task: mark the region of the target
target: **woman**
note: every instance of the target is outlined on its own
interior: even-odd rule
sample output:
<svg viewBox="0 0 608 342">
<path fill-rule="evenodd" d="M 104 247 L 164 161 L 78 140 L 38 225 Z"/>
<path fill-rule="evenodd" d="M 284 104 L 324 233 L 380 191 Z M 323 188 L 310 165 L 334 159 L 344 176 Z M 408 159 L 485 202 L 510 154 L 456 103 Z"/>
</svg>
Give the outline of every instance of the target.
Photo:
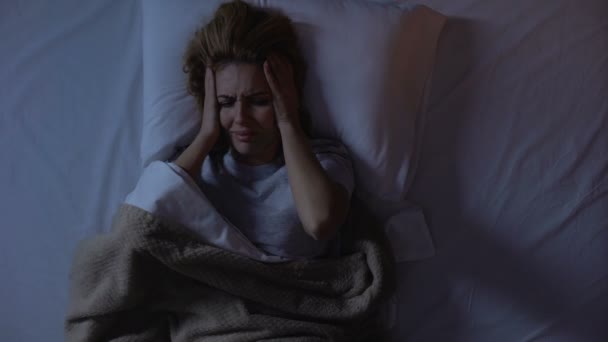
<svg viewBox="0 0 608 342">
<path fill-rule="evenodd" d="M 193 141 L 174 162 L 199 184 L 203 192 L 222 215 L 239 229 L 258 247 L 268 253 L 289 258 L 302 257 L 319 257 L 327 254 L 340 227 L 346 219 L 354 184 L 352 166 L 345 148 L 340 143 L 324 140 L 309 140 L 307 116 L 301 105 L 301 99 L 305 69 L 297 44 L 297 39 L 290 20 L 282 14 L 252 7 L 240 0 L 220 5 L 211 21 L 197 32 L 187 48 L 184 70 L 188 75 L 188 89 L 197 101 L 202 117 L 200 130 Z"/>
<path fill-rule="evenodd" d="M 202 113 L 201 127 L 195 140 L 169 165 L 183 177 L 192 177 L 218 211 L 264 252 L 280 257 L 272 260 L 303 259 L 290 262 L 266 263 L 247 255 L 215 247 L 202 241 L 182 226 L 137 206 L 126 204 L 120 207 L 110 233 L 82 243 L 77 251 L 71 273 L 70 302 L 65 327 L 67 341 L 103 341 L 125 339 L 136 341 L 258 341 L 262 340 L 335 341 L 359 341 L 372 336 L 377 330 L 375 317 L 380 304 L 391 292 L 391 263 L 377 223 L 359 202 L 353 201 L 356 215 L 340 256 L 332 257 L 330 248 L 347 214 L 353 187 L 352 167 L 344 147 L 337 143 L 325 140 L 309 140 L 305 114 L 300 105 L 304 71 L 291 23 L 285 16 L 252 8 L 241 1 L 221 5 L 210 23 L 197 32 L 187 51 L 185 65 L 190 91 L 197 100 Z M 231 227 L 216 219 L 221 233 L 230 233 Z M 178 199 L 167 208 L 181 207 Z M 210 231 L 218 227 L 202 225 Z M 164 171 L 166 165 L 154 163 Z M 327 256 L 321 260 L 308 259 Z"/>
</svg>

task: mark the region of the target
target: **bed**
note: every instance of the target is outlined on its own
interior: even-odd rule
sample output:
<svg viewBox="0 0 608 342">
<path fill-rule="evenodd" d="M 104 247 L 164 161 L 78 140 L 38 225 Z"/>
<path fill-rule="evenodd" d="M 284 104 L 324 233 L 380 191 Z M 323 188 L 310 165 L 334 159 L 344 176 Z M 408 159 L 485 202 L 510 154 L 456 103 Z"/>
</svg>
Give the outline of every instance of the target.
<svg viewBox="0 0 608 342">
<path fill-rule="evenodd" d="M 435 245 L 435 257 L 398 264 L 397 304 L 386 318 L 389 341 L 608 341 L 608 143 L 608 22 L 604 18 L 608 5 L 604 0 L 489 1 L 469 0 L 425 0 L 417 1 L 450 16 L 440 38 L 415 177 L 406 198 L 422 208 Z M 0 339 L 4 341 L 62 341 L 69 265 L 77 242 L 107 229 L 115 211 L 136 183 L 142 169 L 138 145 L 141 139 L 143 90 L 140 2 L 99 1 L 86 3 L 64 0 L 50 4 L 39 2 L 17 2 L 0 4 L 0 31 L 6 33 L 0 46 L 0 149 L 2 157 L 0 211 L 4 236 L 0 241 L 1 301 Z"/>
<path fill-rule="evenodd" d="M 601 1 L 422 1 L 450 16 L 440 44 L 419 167 L 409 198 L 424 208 L 436 246 L 436 257 L 415 264 L 403 265 L 395 336 L 404 336 L 413 341 L 602 341 L 608 339 L 608 280 L 607 276 L 608 236 L 608 95 L 608 25 L 602 14 L 608 12 L 608 3 Z"/>
<path fill-rule="evenodd" d="M 142 97 L 141 34 L 140 4 L 136 1 L 68 1 L 54 2 L 36 1 L 14 2 L 0 3 L 0 32 L 4 33 L 0 47 L 0 116 L 0 154 L 3 160 L 0 172 L 2 195 L 0 199 L 3 238 L 0 243 L 1 294 L 0 339 L 4 341 L 63 341 L 63 319 L 67 297 L 66 285 L 70 262 L 77 241 L 108 228 L 114 212 L 140 174 L 139 149 Z"/>
</svg>

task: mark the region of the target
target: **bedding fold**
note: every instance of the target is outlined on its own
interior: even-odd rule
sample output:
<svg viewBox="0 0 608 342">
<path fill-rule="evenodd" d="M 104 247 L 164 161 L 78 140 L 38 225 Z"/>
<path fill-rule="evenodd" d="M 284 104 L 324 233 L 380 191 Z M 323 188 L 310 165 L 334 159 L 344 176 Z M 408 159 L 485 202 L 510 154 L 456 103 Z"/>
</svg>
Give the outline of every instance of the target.
<svg viewBox="0 0 608 342">
<path fill-rule="evenodd" d="M 174 164 L 155 161 L 145 168 L 135 188 L 126 198 L 124 203 L 138 207 L 164 220 L 171 221 L 197 234 L 199 239 L 204 243 L 225 249 L 258 260 L 268 262 L 279 262 L 287 260 L 281 257 L 268 254 L 257 247 L 233 225 L 220 214 L 194 181 L 189 175 Z"/>
<path fill-rule="evenodd" d="M 198 235 L 176 223 L 168 221 L 135 206 L 124 204 L 117 213 L 111 232 L 85 241 L 79 247 L 75 256 L 70 278 L 71 286 L 69 306 L 65 326 L 67 341 L 194 341 L 248 341 L 277 338 L 287 341 L 357 341 L 373 336 L 378 328 L 373 318 L 394 288 L 393 260 L 382 229 L 361 203 L 354 200 L 349 220 L 351 224 L 343 245 L 343 257 L 318 260 L 305 260 L 268 264 L 204 243 Z"/>
</svg>

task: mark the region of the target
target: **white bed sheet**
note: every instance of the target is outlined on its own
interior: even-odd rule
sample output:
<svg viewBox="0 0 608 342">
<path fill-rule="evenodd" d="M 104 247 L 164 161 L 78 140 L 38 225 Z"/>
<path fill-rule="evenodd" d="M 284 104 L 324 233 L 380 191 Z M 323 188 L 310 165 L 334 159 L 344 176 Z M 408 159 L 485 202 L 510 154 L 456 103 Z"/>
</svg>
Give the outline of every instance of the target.
<svg viewBox="0 0 608 342">
<path fill-rule="evenodd" d="M 0 161 L 0 216 L 1 220 L 0 261 L 0 341 L 63 341 L 63 325 L 67 295 L 67 278 L 73 250 L 79 240 L 109 227 L 114 210 L 134 186 L 141 171 L 139 153 L 142 111 L 141 21 L 139 1 L 81 1 L 77 0 L 41 1 L 0 1 Z"/>
<path fill-rule="evenodd" d="M 422 0 L 421 2 L 451 17 L 441 37 L 419 166 L 409 198 L 423 207 L 436 247 L 436 256 L 428 260 L 400 265 L 399 304 L 392 341 L 608 341 L 608 20 L 608 2 L 604 0 L 513 0 Z"/>
<path fill-rule="evenodd" d="M 398 300 L 390 341 L 529 341 L 552 337 L 552 341 L 601 341 L 608 333 L 602 323 L 607 321 L 608 293 L 608 136 L 608 24 L 604 18 L 608 5 L 605 0 L 513 0 L 423 0 L 419 2 L 452 16 L 441 41 L 419 167 L 409 198 L 423 206 L 437 249 L 437 256 L 428 260 L 401 264 Z M 64 0 L 57 2 L 0 2 L 0 159 L 0 213 L 3 234 L 0 243 L 0 341 L 62 341 L 68 271 L 74 247 L 79 240 L 108 228 L 116 207 L 134 187 L 141 172 L 139 157 L 142 102 L 140 1 L 91 1 Z"/>
</svg>

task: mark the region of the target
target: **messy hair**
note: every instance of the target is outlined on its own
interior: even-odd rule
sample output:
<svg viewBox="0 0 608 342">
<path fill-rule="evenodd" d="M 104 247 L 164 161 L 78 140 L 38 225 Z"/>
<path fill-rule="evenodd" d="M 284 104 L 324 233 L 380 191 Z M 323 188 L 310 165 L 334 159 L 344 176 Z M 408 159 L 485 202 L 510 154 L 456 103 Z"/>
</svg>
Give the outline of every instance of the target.
<svg viewBox="0 0 608 342">
<path fill-rule="evenodd" d="M 207 66 L 215 71 L 223 65 L 236 62 L 257 64 L 262 66 L 268 55 L 277 54 L 286 58 L 291 63 L 298 96 L 302 97 L 306 67 L 297 42 L 297 36 L 291 21 L 288 17 L 275 10 L 258 8 L 250 5 L 243 1 L 236 0 L 220 5 L 210 22 L 198 29 L 189 43 L 184 56 L 183 70 L 187 75 L 187 86 L 189 93 L 195 97 L 199 109 L 202 114 L 205 95 L 205 75 Z M 302 107 L 300 113 L 301 124 L 306 133 L 310 136 L 310 117 Z M 227 141 L 223 141 L 224 149 L 227 149 Z"/>
</svg>

